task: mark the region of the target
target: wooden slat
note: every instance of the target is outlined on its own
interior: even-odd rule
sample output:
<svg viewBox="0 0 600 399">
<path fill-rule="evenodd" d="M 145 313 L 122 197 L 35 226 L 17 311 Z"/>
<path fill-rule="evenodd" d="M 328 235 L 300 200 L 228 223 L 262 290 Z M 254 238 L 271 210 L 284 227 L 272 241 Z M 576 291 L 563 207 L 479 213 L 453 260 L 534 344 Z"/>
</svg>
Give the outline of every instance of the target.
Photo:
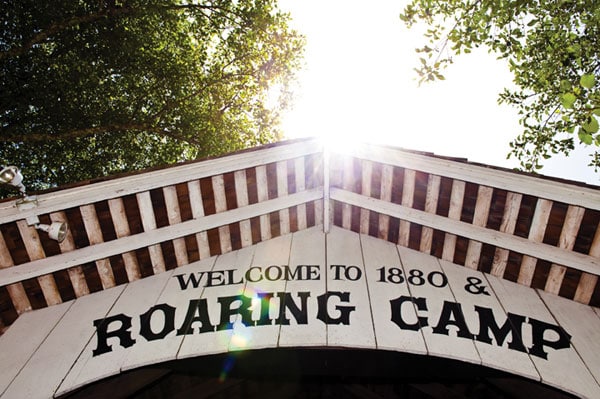
<svg viewBox="0 0 600 399">
<path fill-rule="evenodd" d="M 322 188 L 317 188 L 267 201 L 263 203 L 253 204 L 243 208 L 238 208 L 224 212 L 186 221 L 174 226 L 167 226 L 110 242 L 87 247 L 78 250 L 71 253 L 66 253 L 20 265 L 14 268 L 0 269 L 0 286 L 11 284 L 16 282 L 61 270 L 137 249 L 165 241 L 202 231 L 237 222 L 244 219 L 254 217 L 311 201 L 322 204 Z"/>
<path fill-rule="evenodd" d="M 377 349 L 423 354 L 427 354 L 427 350 L 422 333 L 418 332 L 401 331 L 398 326 L 391 319 L 389 306 L 377 306 L 383 304 L 388 304 L 393 300 L 403 296 L 411 296 L 406 280 L 398 284 L 391 282 L 381 281 L 381 273 L 385 270 L 384 277 L 386 277 L 390 270 L 397 269 L 401 270 L 402 266 L 396 246 L 392 243 L 366 235 L 361 235 L 360 237 L 365 267 L 365 276 L 368 284 L 371 304 L 377 304 L 371 307 L 377 345 Z M 406 320 L 417 320 L 417 314 L 413 305 L 408 303 L 401 310 Z"/>
<path fill-rule="evenodd" d="M 288 195 L 288 174 L 287 161 L 281 161 L 276 163 L 277 185 L 277 196 L 284 196 Z M 284 209 L 279 211 L 280 227 L 280 234 L 282 235 L 290 233 L 290 215 L 288 209 Z"/>
<path fill-rule="evenodd" d="M 365 277 L 353 281 L 347 278 L 341 268 L 336 280 L 335 265 L 353 266 L 358 269 L 353 269 L 349 276 L 356 278 L 355 270 L 359 270 L 363 277 L 365 270 L 362 258 L 360 239 L 358 234 L 333 225 L 326 239 L 327 268 L 326 272 L 327 282 L 327 291 L 332 292 L 349 292 L 348 302 L 344 302 L 335 297 L 335 303 L 341 306 L 354 306 L 355 310 L 351 312 L 351 328 L 345 324 L 328 324 L 327 329 L 327 346 L 334 346 L 375 349 L 376 345 L 371 312 L 369 306 L 356 306 L 354 304 L 361 304 L 365 305 L 369 303 L 369 293 Z M 330 315 L 334 317 L 340 317 L 340 310 Z"/>
<path fill-rule="evenodd" d="M 109 210 L 117 238 L 123 238 L 131 235 L 131 233 L 124 205 L 122 198 L 116 198 L 108 201 Z M 137 258 L 134 252 L 127 252 L 122 255 L 128 279 L 128 281 L 134 281 L 141 278 L 141 273 Z"/>
<path fill-rule="evenodd" d="M 205 216 L 204 212 L 203 203 L 200 184 L 198 180 L 194 180 L 187 183 L 190 200 L 190 205 L 193 219 L 199 219 Z M 204 259 L 210 257 L 210 250 L 207 232 L 203 231 L 196 232 L 196 238 L 200 259 Z"/>
<path fill-rule="evenodd" d="M 466 185 L 465 181 L 453 180 L 449 208 L 448 219 L 460 221 L 463 206 L 464 196 Z M 452 262 L 454 258 L 457 237 L 453 234 L 445 233 L 444 245 L 443 246 L 442 259 Z"/>
<path fill-rule="evenodd" d="M 353 170 L 354 162 L 354 158 L 349 156 L 343 157 L 343 177 L 342 186 L 344 190 L 352 191 L 354 183 L 354 168 Z M 349 230 L 351 227 L 352 210 L 350 204 L 342 204 L 342 227 Z"/>
<path fill-rule="evenodd" d="M 244 207 L 249 205 L 249 201 L 247 185 L 247 178 L 245 170 L 239 170 L 234 173 L 234 182 L 236 194 L 237 207 Z M 252 244 L 252 238 L 251 223 L 249 219 L 244 219 L 239 222 L 241 239 L 241 246 L 246 247 Z"/>
<path fill-rule="evenodd" d="M 90 292 L 82 267 L 78 266 L 79 267 L 74 267 L 67 270 L 71 284 L 75 293 L 76 297 L 80 297 L 89 294 Z M 67 229 L 67 234 L 63 241 L 59 245 L 61 253 L 70 252 L 76 250 L 76 248 L 71 230 L 72 229 Z M 65 212 L 57 212 L 50 215 L 51 221 L 54 222 L 66 222 L 67 218 Z"/>
<path fill-rule="evenodd" d="M 14 201 L 0 203 L 0 224 L 4 224 L 31 216 L 53 212 L 90 203 L 147 191 L 164 186 L 166 181 L 172 185 L 237 170 L 243 165 L 247 168 L 321 152 L 324 147 L 319 140 L 307 140 L 301 142 L 229 155 L 225 157 L 212 159 L 195 163 L 191 163 L 154 171 L 92 184 L 84 187 L 77 187 L 47 194 L 38 195 L 38 205 L 35 209 L 15 212 Z"/>
<path fill-rule="evenodd" d="M 306 188 L 305 157 L 300 157 L 295 159 L 294 163 L 295 175 L 295 182 L 296 192 L 303 192 Z M 307 228 L 306 204 L 301 204 L 297 206 L 297 220 L 298 230 L 303 230 Z"/>
<path fill-rule="evenodd" d="M 401 205 L 409 208 L 413 207 L 415 184 L 416 174 L 414 170 L 406 169 L 404 172 L 404 176 L 402 196 Z M 405 220 L 400 220 L 398 244 L 402 246 L 408 247 L 409 241 L 410 227 L 410 223 Z"/>
<path fill-rule="evenodd" d="M 569 206 L 565 218 L 562 230 L 559 238 L 558 247 L 570 251 L 573 249 L 581 223 L 584 215 L 585 209 L 579 207 Z M 558 295 L 567 269 L 565 266 L 554 264 L 552 264 L 548 276 L 545 287 L 545 290 Z"/>
<path fill-rule="evenodd" d="M 0 353 L 2 353 L 2 360 L 0 363 L 0 396 L 10 384 L 61 318 L 74 302 L 70 301 L 59 305 L 41 309 L 35 312 L 29 312 L 20 316 L 2 336 L 0 342 Z"/>
<path fill-rule="evenodd" d="M 542 198 L 552 201 L 561 202 L 590 209 L 600 210 L 600 191 L 594 188 L 580 187 L 552 180 L 548 180 L 507 171 L 431 156 L 401 150 L 394 148 L 365 143 L 353 150 L 354 156 L 403 168 L 411 169 L 474 183 Z M 333 152 L 340 151 L 336 148 L 331 148 Z"/>
<path fill-rule="evenodd" d="M 426 196 L 425 212 L 436 214 L 441 180 L 441 177 L 437 175 L 430 175 L 428 181 Z M 422 230 L 420 244 L 420 251 L 426 253 L 430 253 L 432 247 L 433 229 L 425 226 Z"/>
<path fill-rule="evenodd" d="M 386 201 L 391 201 L 392 193 L 393 171 L 393 167 L 389 165 L 382 165 L 382 171 L 380 189 L 380 199 Z M 389 231 L 389 216 L 381 214 L 379 216 L 379 227 L 378 236 L 382 239 L 387 240 Z"/>
<path fill-rule="evenodd" d="M 136 194 L 142 225 L 145 232 L 151 232 L 157 228 L 150 192 L 146 191 L 141 193 Z M 165 272 L 166 268 L 162 252 L 162 249 L 159 244 L 155 244 L 148 247 L 149 254 L 153 269 L 154 274 Z"/>
<path fill-rule="evenodd" d="M 226 196 L 224 186 L 224 179 L 223 175 L 216 175 L 211 178 L 215 204 L 215 209 L 217 213 L 222 213 L 227 211 Z M 224 253 L 232 251 L 231 235 L 229 225 L 226 225 L 218 227 L 219 238 L 221 253 Z"/>
<path fill-rule="evenodd" d="M 278 347 L 284 347 L 315 346 L 313 347 L 325 346 L 327 342 L 327 327 L 325 323 L 310 322 L 317 319 L 318 311 L 315 297 L 326 292 L 326 259 L 325 236 L 321 226 L 316 226 L 293 234 L 289 258 L 290 268 L 299 265 L 316 265 L 320 277 L 307 280 L 291 280 L 286 282 L 285 292 L 291 293 L 306 292 L 310 293 L 307 319 L 310 321 L 306 324 L 298 324 L 294 318 L 290 317 L 290 325 L 280 325 Z"/>
<path fill-rule="evenodd" d="M 515 230 L 518 216 L 523 195 L 511 192 L 508 192 L 506 198 L 505 206 L 500 228 L 499 231 L 513 235 Z M 509 255 L 509 251 L 502 248 L 496 248 L 491 270 L 491 274 L 498 277 L 503 277 L 507 264 Z"/>
<path fill-rule="evenodd" d="M 177 191 L 175 186 L 167 186 L 163 188 L 163 192 L 169 225 L 175 225 L 181 222 L 181 217 Z M 172 241 L 174 249 L 177 267 L 180 267 L 189 263 L 186 244 L 184 238 L 177 238 Z"/>
<path fill-rule="evenodd" d="M 32 309 L 32 306 L 21 282 L 6 285 L 7 290 L 17 314 L 21 314 Z M 0 233 L 0 269 L 10 268 L 14 266 L 14 263 L 1 231 Z"/>
<path fill-rule="evenodd" d="M 387 213 L 388 215 L 454 234 L 511 250 L 519 253 L 559 264 L 567 264 L 574 269 L 591 273 L 597 273 L 600 268 L 600 259 L 572 251 L 567 251 L 554 246 L 516 236 L 458 221 L 454 221 L 438 215 L 434 215 L 400 205 L 389 203 L 372 198 L 367 198 L 358 194 L 332 188 L 331 195 L 332 199 L 358 206 L 364 207 L 373 211 Z"/>
<path fill-rule="evenodd" d="M 32 226 L 28 226 L 27 221 L 21 220 L 17 222 L 18 229 L 23 240 L 30 262 L 46 258 L 37 230 Z M 62 299 L 58 290 L 54 277 L 51 275 L 44 275 L 37 278 L 44 297 L 48 306 L 62 303 Z"/>
<path fill-rule="evenodd" d="M 103 236 L 94 205 L 90 204 L 79 207 L 81 214 L 90 246 L 93 246 L 104 242 Z M 108 258 L 97 259 L 95 262 L 102 285 L 104 289 L 112 287 L 116 284 L 113 272 Z"/>
<path fill-rule="evenodd" d="M 492 199 L 493 191 L 492 187 L 483 186 L 479 186 L 473 219 L 473 225 L 484 227 L 486 226 Z M 478 267 L 482 246 L 482 242 L 470 240 L 468 245 L 465 262 L 465 267 L 476 270 Z"/>
<path fill-rule="evenodd" d="M 371 184 L 373 164 L 371 161 L 361 160 L 362 166 L 361 191 L 362 195 L 369 197 L 371 196 Z M 369 234 L 370 217 L 370 213 L 368 210 L 361 208 L 360 211 L 360 234 Z"/>
<path fill-rule="evenodd" d="M 594 274 L 582 272 L 574 297 L 574 300 L 585 304 L 589 303 L 595 290 L 598 280 L 598 276 Z M 589 253 L 589 255 L 600 259 L 600 225 L 596 230 Z"/>
<path fill-rule="evenodd" d="M 538 243 L 542 242 L 545 233 L 553 202 L 540 198 L 537 203 L 530 229 L 528 239 L 533 243 Z M 523 256 L 517 282 L 530 287 L 533 277 L 537 261 L 537 257 L 533 256 Z"/>
<path fill-rule="evenodd" d="M 267 174 L 265 164 L 260 166 L 256 167 L 256 178 L 257 190 L 258 202 L 264 202 L 268 201 L 268 185 Z M 260 215 L 261 242 L 269 239 L 272 237 L 270 219 L 270 215 L 266 214 Z"/>
<path fill-rule="evenodd" d="M 77 299 L 46 338 L 43 345 L 32 355 L 8 388 L 4 393 L 3 397 L 10 398 L 47 398 L 52 397 L 77 358 L 93 337 L 94 331 L 92 321 L 84 322 L 84 318 L 93 318 L 96 314 L 100 319 L 107 313 L 123 290 L 126 285 L 122 285 L 85 296 Z"/>
</svg>

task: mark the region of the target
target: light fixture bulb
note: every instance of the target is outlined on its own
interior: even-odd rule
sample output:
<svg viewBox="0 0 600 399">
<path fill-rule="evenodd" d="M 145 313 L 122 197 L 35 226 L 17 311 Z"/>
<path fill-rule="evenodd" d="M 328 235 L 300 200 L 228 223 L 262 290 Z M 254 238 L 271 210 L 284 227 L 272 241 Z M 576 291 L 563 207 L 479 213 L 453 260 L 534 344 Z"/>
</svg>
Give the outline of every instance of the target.
<svg viewBox="0 0 600 399">
<path fill-rule="evenodd" d="M 50 238 L 60 243 L 65 239 L 68 231 L 68 224 L 65 222 L 52 222 L 50 225 L 46 224 L 38 224 L 34 226 L 38 229 L 47 232 L 49 237 Z"/>
<path fill-rule="evenodd" d="M 25 196 L 25 187 L 22 183 L 23 177 L 19 169 L 15 166 L 7 166 L 0 171 L 0 183 L 8 184 L 18 188 L 21 193 Z"/>
</svg>

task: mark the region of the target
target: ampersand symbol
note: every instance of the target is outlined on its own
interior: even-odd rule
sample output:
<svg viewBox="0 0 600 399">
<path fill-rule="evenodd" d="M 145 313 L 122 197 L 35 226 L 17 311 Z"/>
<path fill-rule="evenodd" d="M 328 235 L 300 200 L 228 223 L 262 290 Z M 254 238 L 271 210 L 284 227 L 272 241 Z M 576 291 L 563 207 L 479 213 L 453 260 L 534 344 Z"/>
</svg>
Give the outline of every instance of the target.
<svg viewBox="0 0 600 399">
<path fill-rule="evenodd" d="M 465 286 L 466 291 L 472 294 L 479 295 L 479 294 L 490 295 L 487 291 L 485 286 L 481 285 L 483 281 L 479 278 L 475 277 L 468 277 L 467 279 L 468 283 L 470 283 Z"/>
</svg>

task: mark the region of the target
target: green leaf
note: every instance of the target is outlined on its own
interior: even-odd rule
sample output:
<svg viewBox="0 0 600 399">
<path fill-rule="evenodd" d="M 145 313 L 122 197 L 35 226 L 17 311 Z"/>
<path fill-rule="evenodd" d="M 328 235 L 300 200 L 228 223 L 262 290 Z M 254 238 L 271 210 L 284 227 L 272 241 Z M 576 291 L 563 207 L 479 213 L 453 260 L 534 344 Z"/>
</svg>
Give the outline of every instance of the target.
<svg viewBox="0 0 600 399">
<path fill-rule="evenodd" d="M 579 129 L 578 134 L 578 136 L 581 142 L 587 145 L 591 145 L 593 141 L 593 138 L 591 134 L 587 133 L 582 129 Z"/>
<path fill-rule="evenodd" d="M 595 117 L 591 116 L 590 116 L 587 122 L 581 125 L 586 132 L 590 133 L 594 133 L 598 132 L 599 128 L 599 124 L 597 119 Z"/>
<path fill-rule="evenodd" d="M 581 76 L 580 81 L 581 86 L 585 88 L 590 89 L 595 86 L 595 76 L 592 74 L 586 74 Z"/>
<path fill-rule="evenodd" d="M 575 94 L 571 93 L 564 93 L 561 97 L 561 103 L 564 108 L 569 109 L 573 108 L 576 98 Z"/>
</svg>

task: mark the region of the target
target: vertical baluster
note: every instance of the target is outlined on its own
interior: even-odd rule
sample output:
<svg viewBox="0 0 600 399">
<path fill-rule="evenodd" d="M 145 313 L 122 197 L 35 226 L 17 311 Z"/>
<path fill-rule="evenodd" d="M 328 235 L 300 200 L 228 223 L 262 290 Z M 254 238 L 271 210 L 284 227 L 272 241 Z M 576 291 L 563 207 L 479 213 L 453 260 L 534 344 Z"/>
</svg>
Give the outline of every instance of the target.
<svg viewBox="0 0 600 399">
<path fill-rule="evenodd" d="M 142 225 L 145 231 L 155 230 L 157 228 L 154 211 L 150 194 L 147 190 L 146 192 L 141 192 L 136 194 Z M 149 254 L 153 269 L 154 274 L 165 272 L 166 268 L 162 251 L 160 244 L 156 244 L 148 247 Z"/>
<path fill-rule="evenodd" d="M 198 219 L 204 217 L 204 210 L 200 184 L 198 180 L 188 182 L 188 190 L 192 215 L 193 219 Z M 210 248 L 208 240 L 208 235 L 206 231 L 196 233 L 196 238 L 200 259 L 204 259 L 210 257 Z"/>
<path fill-rule="evenodd" d="M 535 242 L 542 242 L 545 232 L 550 214 L 553 203 L 551 201 L 539 198 L 537 202 L 529 234 L 528 239 Z M 527 286 L 530 286 L 534 275 L 537 259 L 526 255 L 524 255 L 522 260 L 517 282 Z"/>
<path fill-rule="evenodd" d="M 522 199 L 522 195 L 517 193 L 509 192 L 507 194 L 503 216 L 501 223 L 500 230 L 502 233 L 514 234 L 515 229 Z M 491 270 L 491 274 L 498 277 L 503 277 L 507 264 L 510 251 L 502 248 L 496 248 Z"/>
<path fill-rule="evenodd" d="M 485 227 L 488 219 L 491 203 L 493 192 L 493 188 L 485 186 L 479 186 L 472 225 L 481 227 Z M 481 254 L 482 246 L 481 242 L 470 240 L 468 244 L 465 262 L 465 267 L 477 270 Z"/>
<path fill-rule="evenodd" d="M 440 186 L 441 182 L 441 177 L 436 175 L 429 175 L 427 188 L 425 208 L 425 212 L 436 214 L 439 197 Z M 433 229 L 428 227 L 423 227 L 422 229 L 420 245 L 420 251 L 427 253 L 431 253 L 433 233 Z"/>
</svg>

